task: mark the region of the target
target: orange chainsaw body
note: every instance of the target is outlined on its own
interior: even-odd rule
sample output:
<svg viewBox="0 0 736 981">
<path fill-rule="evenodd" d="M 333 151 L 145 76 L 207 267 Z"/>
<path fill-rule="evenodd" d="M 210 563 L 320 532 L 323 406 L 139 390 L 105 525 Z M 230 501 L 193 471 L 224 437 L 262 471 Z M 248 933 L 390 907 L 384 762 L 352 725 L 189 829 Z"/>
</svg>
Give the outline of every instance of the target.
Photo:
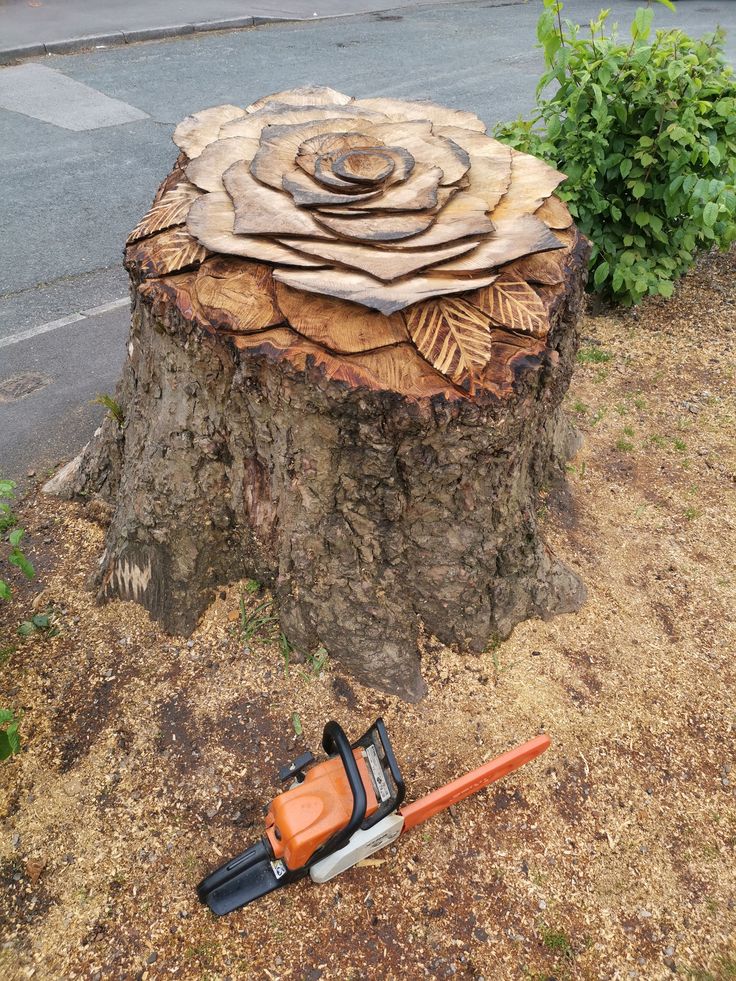
<svg viewBox="0 0 736 981">
<path fill-rule="evenodd" d="M 276 797 L 271 803 L 266 816 L 266 834 L 276 859 L 282 858 L 289 870 L 303 867 L 317 849 L 349 821 L 353 803 L 353 798 L 343 765 L 339 757 L 333 757 L 312 767 L 306 771 L 303 781 Z M 378 803 L 360 748 L 353 752 L 366 794 L 367 802 L 366 817 L 370 817 L 377 809 Z"/>
</svg>

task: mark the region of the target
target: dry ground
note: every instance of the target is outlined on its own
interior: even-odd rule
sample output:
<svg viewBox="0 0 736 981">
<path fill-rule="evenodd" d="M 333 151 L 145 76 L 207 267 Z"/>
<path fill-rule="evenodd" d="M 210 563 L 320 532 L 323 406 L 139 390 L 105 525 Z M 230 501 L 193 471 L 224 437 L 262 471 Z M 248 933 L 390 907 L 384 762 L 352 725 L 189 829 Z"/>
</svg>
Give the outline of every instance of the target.
<svg viewBox="0 0 736 981">
<path fill-rule="evenodd" d="M 462 656 L 428 642 L 424 663 L 430 694 L 415 707 L 362 688 L 330 664 L 318 678 L 293 665 L 287 679 L 277 644 L 254 640 L 246 652 L 237 636 L 238 586 L 222 592 L 191 641 L 164 636 L 134 604 L 95 605 L 84 584 L 101 549 L 102 532 L 87 508 L 31 496 L 21 509 L 39 575 L 2 612 L 2 702 L 22 710 L 23 753 L 0 767 L 4 828 L 0 850 L 1 975 L 5 978 L 355 979 L 474 978 L 496 979 L 656 978 L 736 978 L 736 808 L 734 662 L 734 567 L 736 254 L 707 258 L 668 302 L 648 302 L 637 312 L 587 318 L 584 348 L 567 406 L 587 438 L 563 492 L 552 490 L 540 506 L 548 542 L 589 584 L 589 601 L 578 615 L 521 625 L 509 641 L 479 657 Z M 316 750 L 323 722 L 334 716 L 356 737 L 380 713 L 385 718 L 413 797 L 545 729 L 554 740 L 550 752 L 503 782 L 418 829 L 387 854 L 383 866 L 354 869 L 322 887 L 303 882 L 220 921 L 198 905 L 193 888 L 201 875 L 258 836 L 261 808 L 276 791 L 276 767 L 310 744 Z M 17 638 L 16 625 L 31 614 L 33 599 L 54 610 L 60 634 Z M 299 713 L 305 734 L 295 736 L 292 713 Z"/>
</svg>

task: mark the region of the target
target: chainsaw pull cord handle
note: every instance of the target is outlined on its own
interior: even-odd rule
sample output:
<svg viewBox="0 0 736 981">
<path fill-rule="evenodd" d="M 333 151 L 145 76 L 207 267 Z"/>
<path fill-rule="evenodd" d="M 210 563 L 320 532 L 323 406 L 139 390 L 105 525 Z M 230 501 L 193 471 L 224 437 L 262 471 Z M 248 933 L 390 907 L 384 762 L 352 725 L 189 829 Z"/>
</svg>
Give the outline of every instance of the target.
<svg viewBox="0 0 736 981">
<path fill-rule="evenodd" d="M 367 799 L 362 779 L 348 739 L 342 727 L 336 721 L 329 721 L 324 728 L 322 744 L 327 755 L 337 754 L 340 758 L 344 768 L 353 799 L 352 813 L 348 824 L 337 832 L 312 855 L 307 865 L 311 865 L 314 861 L 343 847 L 360 828 L 363 822 L 367 808 Z"/>
</svg>

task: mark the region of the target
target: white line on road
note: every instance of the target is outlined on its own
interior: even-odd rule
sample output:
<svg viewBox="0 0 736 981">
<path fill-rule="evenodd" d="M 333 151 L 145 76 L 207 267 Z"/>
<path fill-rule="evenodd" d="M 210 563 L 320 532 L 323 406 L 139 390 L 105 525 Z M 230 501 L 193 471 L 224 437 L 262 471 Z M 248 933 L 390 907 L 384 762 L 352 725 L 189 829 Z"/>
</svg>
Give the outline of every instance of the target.
<svg viewBox="0 0 736 981">
<path fill-rule="evenodd" d="M 0 348 L 29 339 L 33 337 L 86 319 L 93 316 L 103 314 L 125 306 L 130 302 L 128 297 L 123 297 L 84 311 L 72 314 L 17 333 L 9 336 L 0 338 Z"/>
</svg>

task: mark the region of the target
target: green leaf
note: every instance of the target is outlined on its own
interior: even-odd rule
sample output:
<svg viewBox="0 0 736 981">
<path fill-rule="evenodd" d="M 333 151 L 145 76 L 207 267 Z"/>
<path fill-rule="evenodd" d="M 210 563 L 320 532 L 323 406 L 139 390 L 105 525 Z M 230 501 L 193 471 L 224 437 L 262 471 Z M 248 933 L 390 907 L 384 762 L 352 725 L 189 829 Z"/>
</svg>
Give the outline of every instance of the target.
<svg viewBox="0 0 736 981">
<path fill-rule="evenodd" d="M 20 738 L 18 732 L 18 723 L 15 722 L 7 728 L 6 733 L 9 745 L 13 754 L 18 753 L 20 749 Z"/>
<path fill-rule="evenodd" d="M 621 162 L 619 168 L 621 177 L 626 178 L 631 171 L 632 167 L 632 160 L 624 158 Z"/>
<path fill-rule="evenodd" d="M 18 547 L 22 538 L 24 534 L 24 529 L 14 529 L 9 536 L 9 541 L 12 547 Z"/>
<path fill-rule="evenodd" d="M 658 0 L 656 1 L 668 8 L 670 11 L 675 12 L 676 9 L 673 0 Z"/>
<path fill-rule="evenodd" d="M 719 150 L 717 146 L 711 145 L 708 152 L 710 162 L 715 166 L 719 166 L 721 159 L 721 155 Z"/>
<path fill-rule="evenodd" d="M 660 295 L 664 297 L 669 298 L 673 295 L 674 289 L 674 285 L 672 282 L 665 280 L 661 280 L 658 284 L 658 291 Z"/>
<path fill-rule="evenodd" d="M 8 709 L 0 708 L 0 725 L 5 725 L 14 721 L 15 720 L 15 716 L 13 711 Z"/>
<path fill-rule="evenodd" d="M 609 264 L 605 259 L 596 267 L 594 275 L 594 284 L 596 288 L 600 288 L 608 277 L 609 273 Z"/>
<path fill-rule="evenodd" d="M 703 211 L 703 222 L 708 228 L 712 228 L 718 218 L 719 210 L 718 205 L 713 202 L 708 202 Z"/>
<path fill-rule="evenodd" d="M 8 561 L 20 569 L 23 574 L 29 579 L 33 578 L 35 574 L 35 571 L 33 566 L 23 553 L 15 549 L 8 557 Z"/>
<path fill-rule="evenodd" d="M 0 580 L 0 599 L 5 600 L 9 600 L 12 595 L 11 589 L 4 580 Z"/>
<path fill-rule="evenodd" d="M 292 722 L 295 734 L 300 737 L 303 733 L 303 729 L 301 721 L 299 714 L 295 712 L 292 716 Z"/>
<path fill-rule="evenodd" d="M 9 758 L 14 752 L 9 737 L 5 731 L 0 731 L 0 761 L 3 761 Z"/>
<path fill-rule="evenodd" d="M 46 614 L 35 614 L 31 619 L 31 621 L 35 627 L 39 629 L 43 629 L 47 628 L 50 624 L 50 617 Z"/>
<path fill-rule="evenodd" d="M 14 496 L 13 492 L 16 485 L 14 481 L 8 480 L 0 480 L 0 497 L 9 498 Z"/>
<path fill-rule="evenodd" d="M 650 8 L 638 8 L 632 22 L 631 29 L 631 35 L 634 40 L 646 40 L 650 35 L 653 18 L 653 10 Z"/>
<path fill-rule="evenodd" d="M 34 633 L 35 629 L 36 629 L 31 621 L 22 621 L 17 630 L 18 634 L 23 637 L 27 637 Z"/>
</svg>

